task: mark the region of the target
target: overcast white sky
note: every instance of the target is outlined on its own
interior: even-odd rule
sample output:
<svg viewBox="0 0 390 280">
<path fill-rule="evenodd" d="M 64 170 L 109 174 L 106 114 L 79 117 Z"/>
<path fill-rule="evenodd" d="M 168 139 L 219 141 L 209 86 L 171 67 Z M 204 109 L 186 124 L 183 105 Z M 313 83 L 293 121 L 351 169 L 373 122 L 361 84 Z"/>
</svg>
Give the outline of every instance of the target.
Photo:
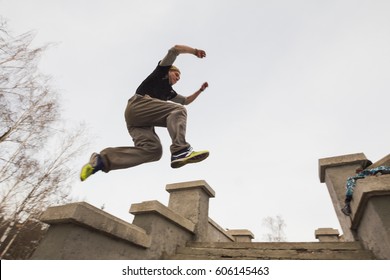
<svg viewBox="0 0 390 280">
<path fill-rule="evenodd" d="M 134 217 L 128 213 L 131 204 L 155 199 L 167 205 L 169 196 L 165 189 L 166 184 L 194 180 L 205 180 L 216 192 L 216 197 L 210 201 L 210 217 L 224 228 L 242 228 L 251 230 L 260 242 L 264 233 L 262 218 L 281 215 L 287 224 L 286 233 L 289 241 L 314 241 L 314 230 L 321 227 L 340 228 L 326 186 L 318 181 L 318 158 L 363 152 L 373 163 L 389 153 L 390 133 L 388 127 L 390 59 L 390 0 L 300 0 L 209 1 L 153 0 L 0 0 L 0 15 L 5 18 L 14 35 L 36 30 L 35 44 L 57 43 L 45 53 L 41 63 L 41 71 L 53 77 L 53 83 L 63 98 L 65 120 L 85 122 L 89 129 L 90 148 L 73 167 L 77 170 L 88 160 L 91 153 L 110 146 L 125 146 L 133 144 L 126 128 L 123 113 L 127 100 L 173 44 L 186 44 L 206 51 L 207 57 L 201 60 L 191 55 L 180 55 L 175 63 L 182 71 L 181 81 L 174 88 L 183 95 L 190 95 L 206 80 L 210 86 L 188 109 L 187 139 L 196 150 L 210 149 L 210 157 L 204 162 L 174 170 L 170 168 L 169 137 L 166 129 L 157 129 L 164 146 L 164 157 L 158 162 L 143 165 L 130 169 L 96 174 L 83 183 L 75 179 L 72 195 L 97 207 L 104 205 L 106 211 L 130 222 Z"/>
</svg>

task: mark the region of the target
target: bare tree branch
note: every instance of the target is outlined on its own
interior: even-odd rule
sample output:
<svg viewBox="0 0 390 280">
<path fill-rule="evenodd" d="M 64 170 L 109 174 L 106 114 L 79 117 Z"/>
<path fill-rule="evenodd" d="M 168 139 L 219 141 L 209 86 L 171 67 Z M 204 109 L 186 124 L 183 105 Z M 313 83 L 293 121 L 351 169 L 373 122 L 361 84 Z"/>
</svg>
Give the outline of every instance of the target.
<svg viewBox="0 0 390 280">
<path fill-rule="evenodd" d="M 278 216 L 274 217 L 269 216 L 263 219 L 262 225 L 263 224 L 264 225 L 268 232 L 263 236 L 266 241 L 271 242 L 280 242 L 287 241 L 286 236 L 284 232 L 285 227 L 286 229 L 286 224 L 281 216 L 277 215 Z"/>
<path fill-rule="evenodd" d="M 82 136 L 85 129 L 80 125 L 72 129 L 64 129 L 65 124 L 60 115 L 60 102 L 57 94 L 50 85 L 50 79 L 38 71 L 39 58 L 47 47 L 32 48 L 31 43 L 34 37 L 34 33 L 30 32 L 14 37 L 7 32 L 6 24 L 0 20 L 0 163 L 0 211 L 2 223 L 7 225 L 0 239 L 0 256 L 4 256 L 11 244 L 5 244 L 6 239 L 13 243 L 17 236 L 10 237 L 9 234 L 18 234 L 28 218 L 32 216 L 37 216 L 49 206 L 68 201 L 71 184 L 76 177 L 71 167 L 71 163 L 85 146 Z"/>
</svg>

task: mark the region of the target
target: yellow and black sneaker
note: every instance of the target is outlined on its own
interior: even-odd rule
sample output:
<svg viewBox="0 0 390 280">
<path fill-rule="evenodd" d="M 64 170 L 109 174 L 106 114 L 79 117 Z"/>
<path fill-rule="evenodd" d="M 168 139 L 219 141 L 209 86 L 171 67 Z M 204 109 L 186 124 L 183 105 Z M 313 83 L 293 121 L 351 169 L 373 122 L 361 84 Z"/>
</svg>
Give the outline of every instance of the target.
<svg viewBox="0 0 390 280">
<path fill-rule="evenodd" d="M 83 166 L 81 170 L 80 177 L 81 181 L 85 181 L 89 176 L 97 172 L 98 171 L 103 170 L 104 166 L 102 159 L 100 155 L 96 153 L 93 153 L 90 158 L 89 162 Z"/>
<path fill-rule="evenodd" d="M 191 146 L 189 148 L 179 152 L 172 155 L 171 160 L 171 167 L 174 168 L 179 168 L 189 163 L 196 163 L 205 160 L 209 155 L 209 151 L 197 151 L 199 152 L 192 151 L 192 150 Z"/>
</svg>

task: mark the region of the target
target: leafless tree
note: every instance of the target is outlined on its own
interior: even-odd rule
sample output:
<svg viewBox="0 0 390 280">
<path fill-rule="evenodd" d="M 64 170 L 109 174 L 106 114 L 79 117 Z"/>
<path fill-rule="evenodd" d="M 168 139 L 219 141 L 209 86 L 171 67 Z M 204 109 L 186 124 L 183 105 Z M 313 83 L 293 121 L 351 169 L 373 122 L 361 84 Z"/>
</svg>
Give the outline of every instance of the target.
<svg viewBox="0 0 390 280">
<path fill-rule="evenodd" d="M 286 223 L 285 222 L 281 216 L 277 215 L 278 216 L 274 217 L 269 216 L 265 218 L 264 218 L 262 223 L 266 228 L 268 232 L 264 235 L 264 239 L 269 242 L 282 242 L 287 241 L 287 239 L 284 231 L 286 227 Z"/>
<path fill-rule="evenodd" d="M 47 46 L 34 48 L 32 44 L 34 33 L 30 32 L 14 37 L 7 30 L 7 25 L 3 21 L 0 25 L 0 167 L 0 213 L 3 217 L 2 221 L 8 221 L 8 226 L 0 238 L 0 259 L 4 255 L 11 244 L 5 244 L 5 240 L 9 240 L 9 233 L 17 234 L 16 225 L 24 224 L 25 219 L 37 217 L 48 206 L 64 202 L 69 199 L 70 184 L 75 176 L 71 163 L 86 143 L 82 140 L 83 130 L 79 125 L 72 129 L 65 129 L 65 125 L 60 116 L 60 104 L 59 97 L 50 84 L 50 79 L 39 72 L 38 65 L 40 57 L 45 50 Z"/>
</svg>

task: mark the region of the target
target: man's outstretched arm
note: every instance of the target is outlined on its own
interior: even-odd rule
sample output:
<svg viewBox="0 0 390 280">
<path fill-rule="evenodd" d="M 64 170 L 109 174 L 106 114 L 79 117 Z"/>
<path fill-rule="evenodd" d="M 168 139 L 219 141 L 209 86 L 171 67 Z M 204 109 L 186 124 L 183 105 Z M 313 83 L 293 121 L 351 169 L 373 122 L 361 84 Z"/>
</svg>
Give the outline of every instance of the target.
<svg viewBox="0 0 390 280">
<path fill-rule="evenodd" d="M 187 53 L 188 54 L 192 54 L 198 57 L 198 58 L 202 58 L 206 57 L 206 52 L 203 50 L 198 49 L 194 48 L 184 45 L 176 45 L 173 47 L 178 53 L 179 54 L 183 54 Z"/>
<path fill-rule="evenodd" d="M 191 95 L 190 95 L 186 97 L 184 105 L 187 105 L 193 102 L 208 86 L 208 83 L 206 82 L 202 84 L 201 88 Z"/>
<path fill-rule="evenodd" d="M 163 66 L 169 66 L 173 64 L 179 54 L 192 54 L 198 57 L 198 58 L 202 58 L 206 57 L 206 54 L 204 50 L 202 50 L 194 48 L 184 45 L 175 45 L 175 46 L 169 49 L 167 55 L 161 60 L 160 65 Z"/>
</svg>

